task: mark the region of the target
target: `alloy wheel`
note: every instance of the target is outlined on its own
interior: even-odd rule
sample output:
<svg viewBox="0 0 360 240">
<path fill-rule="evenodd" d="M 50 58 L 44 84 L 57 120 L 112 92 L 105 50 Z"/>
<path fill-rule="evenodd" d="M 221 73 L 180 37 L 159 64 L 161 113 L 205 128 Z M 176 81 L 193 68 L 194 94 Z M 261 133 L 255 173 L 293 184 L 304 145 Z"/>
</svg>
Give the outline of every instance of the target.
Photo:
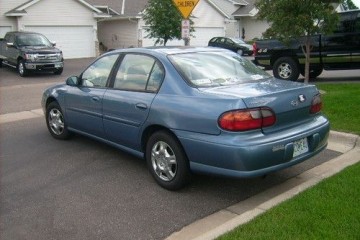
<svg viewBox="0 0 360 240">
<path fill-rule="evenodd" d="M 151 161 L 153 169 L 157 176 L 162 180 L 167 182 L 173 180 L 173 179 L 176 175 L 177 171 L 177 165 L 176 156 L 174 152 L 171 148 L 167 143 L 162 141 L 157 141 L 154 145 L 151 152 Z"/>
<path fill-rule="evenodd" d="M 50 127 L 52 132 L 57 135 L 61 135 L 63 133 L 64 129 L 64 122 L 62 114 L 60 110 L 53 108 L 55 109 L 51 109 L 48 116 L 49 127 Z"/>
<path fill-rule="evenodd" d="M 280 64 L 278 68 L 279 76 L 284 79 L 288 79 L 291 76 L 292 72 L 291 66 L 287 63 L 284 63 Z"/>
</svg>

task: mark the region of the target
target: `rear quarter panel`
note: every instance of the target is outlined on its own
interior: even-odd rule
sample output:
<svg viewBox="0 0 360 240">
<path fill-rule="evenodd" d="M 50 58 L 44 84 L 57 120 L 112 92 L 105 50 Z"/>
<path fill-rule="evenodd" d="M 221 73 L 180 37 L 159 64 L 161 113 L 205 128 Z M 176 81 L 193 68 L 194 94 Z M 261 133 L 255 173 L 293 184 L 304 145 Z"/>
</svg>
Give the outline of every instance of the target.
<svg viewBox="0 0 360 240">
<path fill-rule="evenodd" d="M 165 61 L 164 66 L 166 70 L 166 75 L 160 90 L 152 103 L 150 112 L 145 127 L 154 124 L 163 126 L 172 129 L 210 134 L 220 134 L 220 130 L 217 123 L 218 118 L 222 113 L 231 109 L 240 109 L 246 107 L 243 101 L 239 98 L 230 97 L 204 93 L 189 85 L 173 67 L 170 63 Z"/>
<path fill-rule="evenodd" d="M 156 124 L 164 126 L 170 129 L 216 135 L 220 134 L 220 129 L 218 126 L 218 119 L 221 114 L 231 109 L 241 109 L 246 107 L 241 99 L 232 99 L 218 98 L 202 96 L 198 96 L 195 94 L 192 96 L 171 95 L 165 94 L 158 94 L 156 97 L 152 105 L 148 120 L 148 124 Z"/>
</svg>

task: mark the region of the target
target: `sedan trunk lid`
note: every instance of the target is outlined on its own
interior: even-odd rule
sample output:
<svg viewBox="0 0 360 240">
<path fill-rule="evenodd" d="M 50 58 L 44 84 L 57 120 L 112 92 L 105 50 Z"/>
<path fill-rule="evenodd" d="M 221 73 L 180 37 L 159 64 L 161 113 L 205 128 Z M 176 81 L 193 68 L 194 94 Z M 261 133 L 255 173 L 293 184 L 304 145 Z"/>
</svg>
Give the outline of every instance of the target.
<svg viewBox="0 0 360 240">
<path fill-rule="evenodd" d="M 233 85 L 210 88 L 202 88 L 201 91 L 208 93 L 229 97 L 233 97 L 237 99 L 242 99 L 248 108 L 268 107 L 268 108 L 272 109 L 276 116 L 276 122 L 273 126 L 263 129 L 264 132 L 270 132 L 277 131 L 280 129 L 289 128 L 307 121 L 311 121 L 313 114 L 310 114 L 310 108 L 314 97 L 319 93 L 317 88 L 313 85 L 305 85 L 301 83 L 292 82 L 273 79 L 267 80 Z M 236 109 L 228 109 L 232 111 Z"/>
</svg>

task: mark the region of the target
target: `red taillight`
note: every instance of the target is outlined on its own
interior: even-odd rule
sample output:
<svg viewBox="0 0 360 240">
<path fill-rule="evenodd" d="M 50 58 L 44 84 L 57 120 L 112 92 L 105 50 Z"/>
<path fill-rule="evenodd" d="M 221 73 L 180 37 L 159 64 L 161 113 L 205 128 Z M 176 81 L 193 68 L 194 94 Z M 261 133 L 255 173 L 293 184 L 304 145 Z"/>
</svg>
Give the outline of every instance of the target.
<svg viewBox="0 0 360 240">
<path fill-rule="evenodd" d="M 315 96 L 313 97 L 315 98 L 313 98 L 310 110 L 310 113 L 313 114 L 320 112 L 322 108 L 322 102 L 321 95 L 319 94 Z"/>
<path fill-rule="evenodd" d="M 257 52 L 257 46 L 255 41 L 253 44 L 253 56 L 256 56 Z"/>
<path fill-rule="evenodd" d="M 244 131 L 263 128 L 263 127 L 267 127 L 272 125 L 275 123 L 276 119 L 275 115 L 271 109 L 267 108 L 254 108 L 256 109 L 236 110 L 227 112 L 222 114 L 219 118 L 218 122 L 220 127 L 225 130 L 232 131 Z"/>
</svg>

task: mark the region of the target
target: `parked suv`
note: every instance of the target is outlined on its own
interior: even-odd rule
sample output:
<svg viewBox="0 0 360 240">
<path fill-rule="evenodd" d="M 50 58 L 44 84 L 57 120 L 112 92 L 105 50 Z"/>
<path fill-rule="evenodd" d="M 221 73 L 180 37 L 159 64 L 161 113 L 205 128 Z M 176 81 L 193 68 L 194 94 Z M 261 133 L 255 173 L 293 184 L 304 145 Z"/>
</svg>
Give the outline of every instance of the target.
<svg viewBox="0 0 360 240">
<path fill-rule="evenodd" d="M 49 71 L 59 75 L 63 72 L 64 63 L 62 51 L 54 47 L 56 43 L 51 43 L 45 36 L 39 33 L 31 32 L 8 32 L 3 39 L 0 39 L 0 66 L 5 65 L 16 68 L 20 76 L 25 77 L 30 71 Z"/>
</svg>

